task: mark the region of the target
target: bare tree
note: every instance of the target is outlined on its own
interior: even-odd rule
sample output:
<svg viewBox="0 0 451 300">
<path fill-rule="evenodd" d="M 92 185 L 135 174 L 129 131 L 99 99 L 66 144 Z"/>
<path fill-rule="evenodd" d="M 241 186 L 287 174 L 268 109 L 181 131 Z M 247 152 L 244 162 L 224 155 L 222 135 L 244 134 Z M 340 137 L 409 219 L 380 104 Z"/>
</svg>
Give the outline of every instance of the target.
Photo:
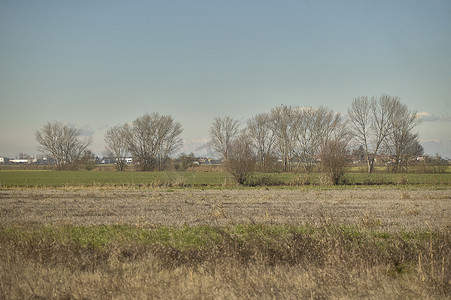
<svg viewBox="0 0 451 300">
<path fill-rule="evenodd" d="M 117 170 L 122 171 L 126 168 L 126 158 L 128 154 L 127 133 L 127 125 L 118 125 L 114 126 L 107 131 L 104 138 L 105 144 L 105 148 L 109 156 L 114 157 L 116 164 Z"/>
<path fill-rule="evenodd" d="M 420 143 L 418 139 L 411 145 L 411 149 L 410 147 L 409 152 L 413 155 L 411 156 L 416 156 L 416 157 L 424 155 L 424 149 L 422 145 Z"/>
<path fill-rule="evenodd" d="M 247 128 L 248 136 L 256 152 L 257 165 L 258 165 L 260 170 L 264 172 L 268 170 L 271 163 L 273 157 L 273 153 L 276 140 L 276 135 L 273 129 L 271 122 L 271 118 L 269 114 L 263 113 L 255 116 L 248 120 L 247 124 Z"/>
<path fill-rule="evenodd" d="M 94 153 L 90 150 L 85 150 L 81 156 L 80 160 L 79 161 L 81 166 L 84 166 L 85 169 L 89 171 L 94 170 L 96 166 L 96 157 Z"/>
<path fill-rule="evenodd" d="M 350 127 L 354 134 L 355 139 L 358 144 L 363 146 L 365 155 L 365 159 L 367 163 L 368 167 L 368 172 L 372 172 L 374 157 L 371 161 L 370 152 L 370 144 L 372 132 L 371 128 L 372 124 L 372 119 L 371 108 L 373 100 L 369 100 L 367 96 L 362 96 L 354 99 L 351 106 L 348 110 L 348 116 Z"/>
<path fill-rule="evenodd" d="M 247 134 L 243 131 L 239 137 L 234 139 L 230 142 L 230 146 L 228 150 L 228 157 L 225 163 L 225 167 L 228 172 L 232 175 L 239 184 L 244 184 L 248 181 L 249 177 L 255 169 L 256 165 L 256 158 L 254 150 L 253 152 L 253 147 Z"/>
<path fill-rule="evenodd" d="M 140 166 L 143 171 L 148 171 L 156 169 L 162 170 L 166 159 L 174 152 L 181 147 L 182 143 L 180 136 L 183 130 L 180 123 L 176 122 L 169 116 L 159 115 L 157 112 L 152 114 L 147 114 L 134 120 L 131 125 L 126 127 L 126 138 L 129 151 Z"/>
<path fill-rule="evenodd" d="M 348 110 L 348 115 L 350 127 L 358 144 L 363 145 L 364 149 L 369 173 L 372 173 L 376 157 L 379 153 L 384 140 L 393 132 L 393 124 L 391 121 L 396 108 L 400 103 L 399 98 L 394 96 L 383 95 L 378 99 L 373 96 L 370 100 L 366 96 L 355 98 L 351 106 Z"/>
<path fill-rule="evenodd" d="M 215 118 L 211 126 L 210 131 L 210 144 L 213 149 L 222 156 L 225 161 L 228 159 L 228 155 L 232 142 L 238 136 L 239 130 L 239 126 L 237 121 L 227 116 L 223 118 Z"/>
<path fill-rule="evenodd" d="M 362 148 L 365 153 L 365 157 L 368 152 L 368 146 L 370 137 L 371 107 L 371 102 L 367 96 L 361 96 L 354 99 L 350 108 L 348 108 L 347 116 L 351 131 L 353 132 L 356 141 Z"/>
<path fill-rule="evenodd" d="M 311 108 L 295 108 L 291 116 L 293 117 L 293 125 L 291 128 L 291 134 L 293 137 L 293 156 L 296 157 L 303 167 L 305 171 L 310 171 L 314 161 L 314 156 L 319 148 L 320 142 L 318 134 L 320 129 L 315 127 L 317 117 L 315 111 Z"/>
<path fill-rule="evenodd" d="M 418 152 L 418 134 L 412 132 L 414 128 L 420 124 L 420 120 L 415 112 L 409 111 L 407 106 L 398 101 L 394 102 L 393 112 L 390 117 L 390 121 L 392 130 L 390 135 L 388 135 L 384 141 L 384 150 L 393 158 L 392 171 L 399 172 L 403 168 L 407 169 L 408 160 Z"/>
<path fill-rule="evenodd" d="M 294 154 L 299 160 L 305 171 L 310 172 L 315 162 L 315 156 L 320 154 L 321 151 L 325 144 L 331 139 L 347 143 L 348 135 L 345 124 L 342 121 L 340 115 L 325 107 L 320 106 L 318 109 L 310 108 L 298 108 L 296 111 L 293 129 L 293 134 L 295 137 Z"/>
<path fill-rule="evenodd" d="M 322 171 L 326 173 L 329 177 L 332 183 L 335 185 L 339 184 L 344 173 L 346 169 L 350 163 L 348 156 L 349 152 L 347 148 L 347 144 L 346 141 L 340 140 L 336 140 L 332 139 L 327 141 L 323 146 L 321 152 L 321 165 Z"/>
<path fill-rule="evenodd" d="M 317 128 L 320 144 L 321 149 L 324 145 L 324 144 L 331 140 L 340 142 L 344 142 L 347 145 L 351 136 L 346 122 L 341 116 L 341 114 L 333 112 L 331 109 L 321 106 L 315 110 L 316 114 L 316 121 L 314 127 Z"/>
<path fill-rule="evenodd" d="M 158 169 L 162 170 L 166 167 L 166 163 L 170 155 L 177 151 L 182 145 L 182 138 L 180 137 L 183 130 L 181 124 L 173 121 L 173 119 L 169 116 L 161 116 L 158 129 L 158 134 L 161 138 L 159 140 L 159 146 L 157 149 L 157 155 Z"/>
<path fill-rule="evenodd" d="M 290 171 L 292 164 L 292 160 L 294 153 L 295 142 L 297 131 L 295 127 L 295 118 L 297 113 L 295 109 L 290 106 L 282 105 L 272 109 L 270 113 L 271 123 L 272 129 L 275 134 L 276 140 L 276 147 L 278 151 L 278 154 L 283 164 L 283 171 Z"/>
<path fill-rule="evenodd" d="M 80 131 L 60 122 L 52 122 L 54 123 L 47 122 L 43 127 L 35 132 L 35 137 L 39 145 L 38 149 L 46 154 L 50 155 L 55 161 L 58 169 L 70 169 L 68 168 L 76 169 L 82 155 L 92 142 L 92 138 L 88 138 L 80 139 Z"/>
</svg>

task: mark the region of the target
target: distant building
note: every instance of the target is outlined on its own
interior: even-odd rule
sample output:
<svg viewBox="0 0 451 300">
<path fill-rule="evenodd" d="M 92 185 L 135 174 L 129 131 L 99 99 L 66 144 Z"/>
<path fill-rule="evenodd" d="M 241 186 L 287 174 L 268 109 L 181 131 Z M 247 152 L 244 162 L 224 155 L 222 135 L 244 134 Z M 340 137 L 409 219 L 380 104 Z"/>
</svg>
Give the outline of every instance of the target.
<svg viewBox="0 0 451 300">
<path fill-rule="evenodd" d="M 101 164 L 112 164 L 117 163 L 115 162 L 119 160 L 117 158 L 107 157 L 103 157 L 100 161 Z M 133 164 L 133 158 L 131 157 L 127 157 L 122 160 L 124 160 L 126 164 Z"/>
<path fill-rule="evenodd" d="M 218 164 L 222 164 L 222 161 L 218 159 L 213 159 L 205 157 L 197 157 L 199 158 L 195 158 L 193 164 L 200 165 L 204 165 L 209 164 L 207 165 Z"/>
<path fill-rule="evenodd" d="M 100 162 L 102 164 L 111 164 L 112 159 L 111 159 L 107 157 L 103 157 Z"/>
<path fill-rule="evenodd" d="M 33 158 L 24 159 L 18 158 L 14 158 L 16 159 L 12 159 L 11 158 L 10 163 L 17 164 L 27 164 L 36 163 L 37 161 L 37 159 Z"/>
</svg>

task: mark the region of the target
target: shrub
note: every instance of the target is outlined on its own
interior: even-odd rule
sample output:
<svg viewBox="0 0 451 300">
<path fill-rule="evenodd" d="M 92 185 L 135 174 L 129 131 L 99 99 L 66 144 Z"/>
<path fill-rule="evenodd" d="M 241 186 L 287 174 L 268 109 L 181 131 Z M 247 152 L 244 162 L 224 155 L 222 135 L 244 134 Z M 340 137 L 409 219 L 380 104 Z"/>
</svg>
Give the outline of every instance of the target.
<svg viewBox="0 0 451 300">
<path fill-rule="evenodd" d="M 323 171 L 327 174 L 331 182 L 335 185 L 339 184 L 344 174 L 346 169 L 349 165 L 347 145 L 345 142 L 333 140 L 326 143 L 323 148 L 321 152 L 321 167 Z"/>
<path fill-rule="evenodd" d="M 250 176 L 254 171 L 256 167 L 256 158 L 249 140 L 244 134 L 231 143 L 231 145 L 225 165 L 225 169 L 235 178 L 236 182 L 244 186 L 248 180 Z"/>
<path fill-rule="evenodd" d="M 244 185 L 252 187 L 259 186 L 276 186 L 283 185 L 283 181 L 274 177 L 275 176 L 267 175 L 253 174 L 249 174 L 246 178 L 243 184 Z"/>
</svg>

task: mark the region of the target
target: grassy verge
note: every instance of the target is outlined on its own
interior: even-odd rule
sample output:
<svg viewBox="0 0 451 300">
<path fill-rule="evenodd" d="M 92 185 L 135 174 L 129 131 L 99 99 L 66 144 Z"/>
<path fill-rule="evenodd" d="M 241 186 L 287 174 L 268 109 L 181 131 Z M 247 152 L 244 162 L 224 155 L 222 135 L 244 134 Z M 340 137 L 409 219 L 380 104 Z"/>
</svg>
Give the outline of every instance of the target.
<svg viewBox="0 0 451 300">
<path fill-rule="evenodd" d="M 0 227 L 0 249 L 2 256 L 0 263 L 0 299 L 10 299 L 93 298 L 97 299 L 156 298 L 198 299 L 207 298 L 370 298 L 376 296 L 380 298 L 445 298 L 450 296 L 451 288 L 450 255 L 451 237 L 449 231 L 384 233 L 355 226 L 310 226 L 270 225 L 248 224 L 223 227 L 205 226 L 175 228 L 167 227 L 145 228 L 127 225 L 115 226 L 70 226 Z"/>
<path fill-rule="evenodd" d="M 0 187 L 54 187 L 77 186 L 86 187 L 90 186 L 129 187 L 215 187 L 235 187 L 233 180 L 229 174 L 221 172 L 103 172 L 81 171 L 24 171 L 0 170 Z M 378 173 L 374 174 L 358 173 L 347 173 L 345 177 L 345 185 L 411 185 L 451 185 L 451 173 L 433 174 L 400 174 Z M 304 174 L 288 173 L 269 173 L 267 174 L 256 174 L 253 178 L 257 185 L 274 186 L 292 186 L 325 185 L 329 184 L 321 173 Z"/>
</svg>

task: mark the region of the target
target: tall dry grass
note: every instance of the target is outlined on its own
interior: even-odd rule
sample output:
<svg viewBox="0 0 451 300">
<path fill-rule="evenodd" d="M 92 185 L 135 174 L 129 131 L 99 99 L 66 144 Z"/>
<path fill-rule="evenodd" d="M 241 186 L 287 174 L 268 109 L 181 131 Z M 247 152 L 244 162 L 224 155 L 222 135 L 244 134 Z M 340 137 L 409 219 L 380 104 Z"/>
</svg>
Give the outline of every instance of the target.
<svg viewBox="0 0 451 300">
<path fill-rule="evenodd" d="M 161 227 L 153 228 L 142 228 L 135 226 L 70 226 L 0 227 L 0 299 L 255 299 L 345 299 L 354 298 L 377 299 L 445 299 L 451 297 L 451 263 L 450 254 L 451 238 L 449 229 L 435 231 L 387 233 L 367 229 L 361 226 L 341 226 L 330 224 L 315 226 L 263 225 L 253 224 L 222 227 L 209 226 L 174 228 Z"/>
</svg>

